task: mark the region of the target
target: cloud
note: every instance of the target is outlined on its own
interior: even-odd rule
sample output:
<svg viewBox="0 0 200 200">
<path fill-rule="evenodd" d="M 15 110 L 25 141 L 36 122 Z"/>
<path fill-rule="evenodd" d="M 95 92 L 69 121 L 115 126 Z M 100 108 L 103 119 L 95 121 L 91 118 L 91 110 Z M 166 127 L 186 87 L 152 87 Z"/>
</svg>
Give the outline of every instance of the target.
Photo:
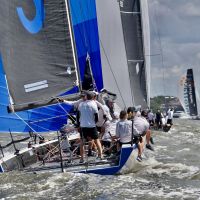
<svg viewBox="0 0 200 200">
<path fill-rule="evenodd" d="M 194 17 L 200 17 L 200 11 L 199 13 L 200 9 L 200 3 L 198 2 L 195 3 L 195 4 L 191 2 L 188 2 L 180 6 L 179 12 L 183 13 L 183 15 L 191 17 L 191 16 Z"/>
<path fill-rule="evenodd" d="M 198 0 L 153 0 L 149 0 L 150 25 L 151 31 L 151 54 L 156 56 L 152 56 L 151 59 L 152 95 L 153 97 L 156 94 L 160 94 L 167 91 L 171 95 L 176 94 L 177 90 L 176 86 L 179 79 L 182 74 L 185 74 L 188 68 L 193 68 L 198 81 L 200 78 L 200 69 L 199 65 L 200 61 L 200 26 L 197 25 L 200 24 L 200 1 Z M 162 89 L 164 84 L 166 89 Z M 163 80 L 163 73 L 165 78 Z"/>
<path fill-rule="evenodd" d="M 199 51 L 196 55 L 196 58 L 200 60 L 200 53 Z"/>
</svg>

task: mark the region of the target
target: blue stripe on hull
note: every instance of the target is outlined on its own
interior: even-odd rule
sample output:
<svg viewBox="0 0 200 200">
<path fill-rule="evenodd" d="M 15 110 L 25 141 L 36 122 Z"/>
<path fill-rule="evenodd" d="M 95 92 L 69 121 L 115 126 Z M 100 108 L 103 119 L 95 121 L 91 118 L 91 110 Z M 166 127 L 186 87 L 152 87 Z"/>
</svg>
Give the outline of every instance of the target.
<svg viewBox="0 0 200 200">
<path fill-rule="evenodd" d="M 133 147 L 128 147 L 122 148 L 121 156 L 120 157 L 120 161 L 118 166 L 109 167 L 105 168 L 93 169 L 90 170 L 90 169 L 83 171 L 79 172 L 82 173 L 92 173 L 102 175 L 113 175 L 118 174 L 129 158 L 132 152 L 136 147 L 135 146 Z"/>
</svg>

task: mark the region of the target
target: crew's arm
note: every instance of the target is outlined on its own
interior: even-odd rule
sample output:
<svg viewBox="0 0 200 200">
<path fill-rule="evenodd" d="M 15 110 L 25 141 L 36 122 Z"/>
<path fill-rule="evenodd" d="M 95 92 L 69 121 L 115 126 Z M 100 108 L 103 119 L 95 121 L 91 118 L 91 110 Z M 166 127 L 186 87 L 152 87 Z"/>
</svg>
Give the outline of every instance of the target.
<svg viewBox="0 0 200 200">
<path fill-rule="evenodd" d="M 99 103 L 101 102 L 95 101 L 97 105 L 97 107 L 103 111 L 103 115 L 106 115 L 103 105 L 104 104 Z"/>
<path fill-rule="evenodd" d="M 95 119 L 95 123 L 99 122 L 98 121 L 98 113 L 95 113 L 94 115 Z"/>
<path fill-rule="evenodd" d="M 113 135 L 113 139 L 117 139 L 120 138 L 120 132 L 119 127 L 119 123 L 116 124 L 116 129 L 115 133 L 116 133 L 114 137 Z"/>
<path fill-rule="evenodd" d="M 64 103 L 75 106 L 75 107 L 79 107 L 77 106 L 84 100 L 80 99 L 79 100 L 73 101 L 71 101 L 63 100 L 63 104 Z"/>
<path fill-rule="evenodd" d="M 78 110 L 77 112 L 76 119 L 78 126 L 80 126 L 80 111 Z"/>
</svg>

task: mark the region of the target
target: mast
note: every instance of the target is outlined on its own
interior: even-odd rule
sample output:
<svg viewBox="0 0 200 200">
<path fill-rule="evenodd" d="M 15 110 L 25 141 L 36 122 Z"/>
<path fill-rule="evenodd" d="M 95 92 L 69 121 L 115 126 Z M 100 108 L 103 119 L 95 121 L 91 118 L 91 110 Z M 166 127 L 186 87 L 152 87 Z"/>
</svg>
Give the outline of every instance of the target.
<svg viewBox="0 0 200 200">
<path fill-rule="evenodd" d="M 72 20 L 71 16 L 70 7 L 69 0 L 65 0 L 67 15 L 68 20 L 69 24 L 69 28 L 71 41 L 72 45 L 73 56 L 75 65 L 76 76 L 78 81 L 77 86 L 79 86 L 80 90 L 82 90 L 82 86 L 80 76 L 80 71 L 78 65 L 78 58 L 76 48 L 74 34 L 72 26 Z"/>
</svg>

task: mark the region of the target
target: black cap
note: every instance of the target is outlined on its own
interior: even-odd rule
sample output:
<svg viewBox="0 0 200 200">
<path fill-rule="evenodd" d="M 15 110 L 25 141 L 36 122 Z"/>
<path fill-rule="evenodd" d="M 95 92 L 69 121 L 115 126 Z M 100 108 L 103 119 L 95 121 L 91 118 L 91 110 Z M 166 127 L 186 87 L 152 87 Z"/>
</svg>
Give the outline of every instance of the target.
<svg viewBox="0 0 200 200">
<path fill-rule="evenodd" d="M 148 111 L 144 110 L 141 112 L 141 116 L 146 117 L 148 116 L 147 112 Z"/>
<path fill-rule="evenodd" d="M 86 91 L 81 91 L 81 92 L 80 96 L 83 97 L 85 97 L 87 95 Z"/>
<path fill-rule="evenodd" d="M 134 107 L 128 107 L 127 112 L 128 113 L 133 112 L 131 113 L 136 112 L 137 112 L 136 108 Z"/>
</svg>

